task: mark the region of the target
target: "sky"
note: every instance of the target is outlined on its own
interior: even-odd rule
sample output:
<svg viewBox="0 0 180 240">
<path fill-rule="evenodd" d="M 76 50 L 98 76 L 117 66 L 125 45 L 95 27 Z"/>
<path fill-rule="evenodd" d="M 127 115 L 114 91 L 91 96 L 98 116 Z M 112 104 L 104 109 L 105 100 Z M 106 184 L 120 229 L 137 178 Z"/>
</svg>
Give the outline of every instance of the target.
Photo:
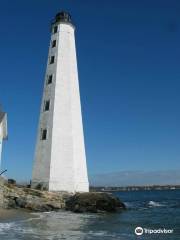
<svg viewBox="0 0 180 240">
<path fill-rule="evenodd" d="M 57 12 L 64 10 L 69 11 L 76 27 L 76 40 L 79 76 L 86 150 L 89 175 L 104 174 L 121 171 L 164 171 L 180 169 L 180 112 L 179 108 L 180 102 L 180 1 L 170 0 L 153 0 L 149 1 L 139 0 L 105 0 L 101 1 L 93 0 L 30 0 L 25 1 L 19 0 L 2 0 L 0 10 L 0 50 L 1 54 L 0 63 L 1 68 L 0 87 L 0 102 L 8 115 L 8 141 L 4 142 L 1 169 L 7 169 L 7 176 L 19 180 L 31 180 L 32 167 L 45 71 L 50 37 L 50 23 Z"/>
<path fill-rule="evenodd" d="M 138 171 L 140 170 L 134 171 L 136 170 L 130 171 L 122 171 L 97 174 L 90 176 L 90 185 L 93 186 L 100 186 L 98 187 L 107 186 L 117 187 L 122 186 L 142 186 L 163 185 L 179 185 L 180 181 L 179 182 L 180 177 L 180 173 L 179 169 L 177 170 L 171 170 L 167 169 L 169 170 L 149 171 Z"/>
</svg>

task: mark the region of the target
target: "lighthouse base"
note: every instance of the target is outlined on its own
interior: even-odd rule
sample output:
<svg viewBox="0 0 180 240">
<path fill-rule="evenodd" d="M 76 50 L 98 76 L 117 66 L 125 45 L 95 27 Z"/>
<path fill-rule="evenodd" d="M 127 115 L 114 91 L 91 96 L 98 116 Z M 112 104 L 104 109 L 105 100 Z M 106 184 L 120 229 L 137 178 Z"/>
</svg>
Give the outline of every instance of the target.
<svg viewBox="0 0 180 240">
<path fill-rule="evenodd" d="M 46 182 L 40 181 L 33 181 L 31 184 L 31 188 L 36 189 L 49 191 L 64 192 L 74 193 L 79 192 L 89 192 L 89 183 L 87 182 L 81 182 L 79 183 L 75 186 L 70 183 L 67 185 L 66 183 L 66 186 L 63 186 L 62 183 L 61 183 L 57 181 Z"/>
</svg>

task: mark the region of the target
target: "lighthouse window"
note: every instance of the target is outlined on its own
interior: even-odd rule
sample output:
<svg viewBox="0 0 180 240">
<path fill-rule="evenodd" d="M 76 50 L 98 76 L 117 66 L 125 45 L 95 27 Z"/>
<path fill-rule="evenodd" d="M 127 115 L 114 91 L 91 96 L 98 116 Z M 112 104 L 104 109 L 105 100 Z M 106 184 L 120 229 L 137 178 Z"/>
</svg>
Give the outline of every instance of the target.
<svg viewBox="0 0 180 240">
<path fill-rule="evenodd" d="M 53 40 L 52 43 L 52 48 L 56 47 L 56 40 Z"/>
<path fill-rule="evenodd" d="M 53 56 L 51 56 L 50 60 L 50 64 L 53 64 L 54 63 L 55 57 Z"/>
<path fill-rule="evenodd" d="M 57 33 L 58 27 L 59 26 L 55 26 L 53 30 L 54 33 Z"/>
<path fill-rule="evenodd" d="M 48 100 L 44 102 L 44 111 L 48 111 L 50 108 L 50 100 Z"/>
<path fill-rule="evenodd" d="M 47 129 L 43 129 L 42 131 L 41 140 L 46 140 L 47 138 Z"/>
<path fill-rule="evenodd" d="M 47 84 L 51 84 L 52 82 L 52 80 L 53 76 L 51 75 L 49 75 L 47 80 Z"/>
</svg>

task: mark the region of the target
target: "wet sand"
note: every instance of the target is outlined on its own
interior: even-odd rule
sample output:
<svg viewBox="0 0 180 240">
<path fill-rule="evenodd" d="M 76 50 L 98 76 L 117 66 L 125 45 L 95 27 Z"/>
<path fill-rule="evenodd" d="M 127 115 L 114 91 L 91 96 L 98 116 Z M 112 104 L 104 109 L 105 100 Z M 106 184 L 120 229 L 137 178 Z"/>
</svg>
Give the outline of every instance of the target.
<svg viewBox="0 0 180 240">
<path fill-rule="evenodd" d="M 27 211 L 20 210 L 18 209 L 19 210 L 9 209 L 0 209 L 0 222 L 6 222 L 15 220 L 24 219 L 28 218 L 30 215 L 31 214 Z"/>
</svg>

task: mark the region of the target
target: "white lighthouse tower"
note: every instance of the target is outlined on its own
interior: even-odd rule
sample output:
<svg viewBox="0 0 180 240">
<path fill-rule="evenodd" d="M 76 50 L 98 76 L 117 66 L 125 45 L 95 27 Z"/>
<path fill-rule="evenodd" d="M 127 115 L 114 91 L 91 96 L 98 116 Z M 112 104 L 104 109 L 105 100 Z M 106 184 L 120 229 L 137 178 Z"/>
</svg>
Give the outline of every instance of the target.
<svg viewBox="0 0 180 240">
<path fill-rule="evenodd" d="M 71 17 L 68 13 L 60 12 L 56 16 L 52 24 L 52 30 L 45 79 L 43 97 L 41 107 L 35 154 L 34 167 L 33 165 L 32 187 L 40 187 L 52 191 L 85 192 L 89 191 L 84 140 L 79 89 L 77 64 L 74 32 L 75 28 L 71 21 Z"/>
<path fill-rule="evenodd" d="M 7 139 L 8 134 L 7 131 L 7 114 L 0 109 L 0 171 L 1 169 L 1 156 L 2 148 L 3 140 Z"/>
</svg>

